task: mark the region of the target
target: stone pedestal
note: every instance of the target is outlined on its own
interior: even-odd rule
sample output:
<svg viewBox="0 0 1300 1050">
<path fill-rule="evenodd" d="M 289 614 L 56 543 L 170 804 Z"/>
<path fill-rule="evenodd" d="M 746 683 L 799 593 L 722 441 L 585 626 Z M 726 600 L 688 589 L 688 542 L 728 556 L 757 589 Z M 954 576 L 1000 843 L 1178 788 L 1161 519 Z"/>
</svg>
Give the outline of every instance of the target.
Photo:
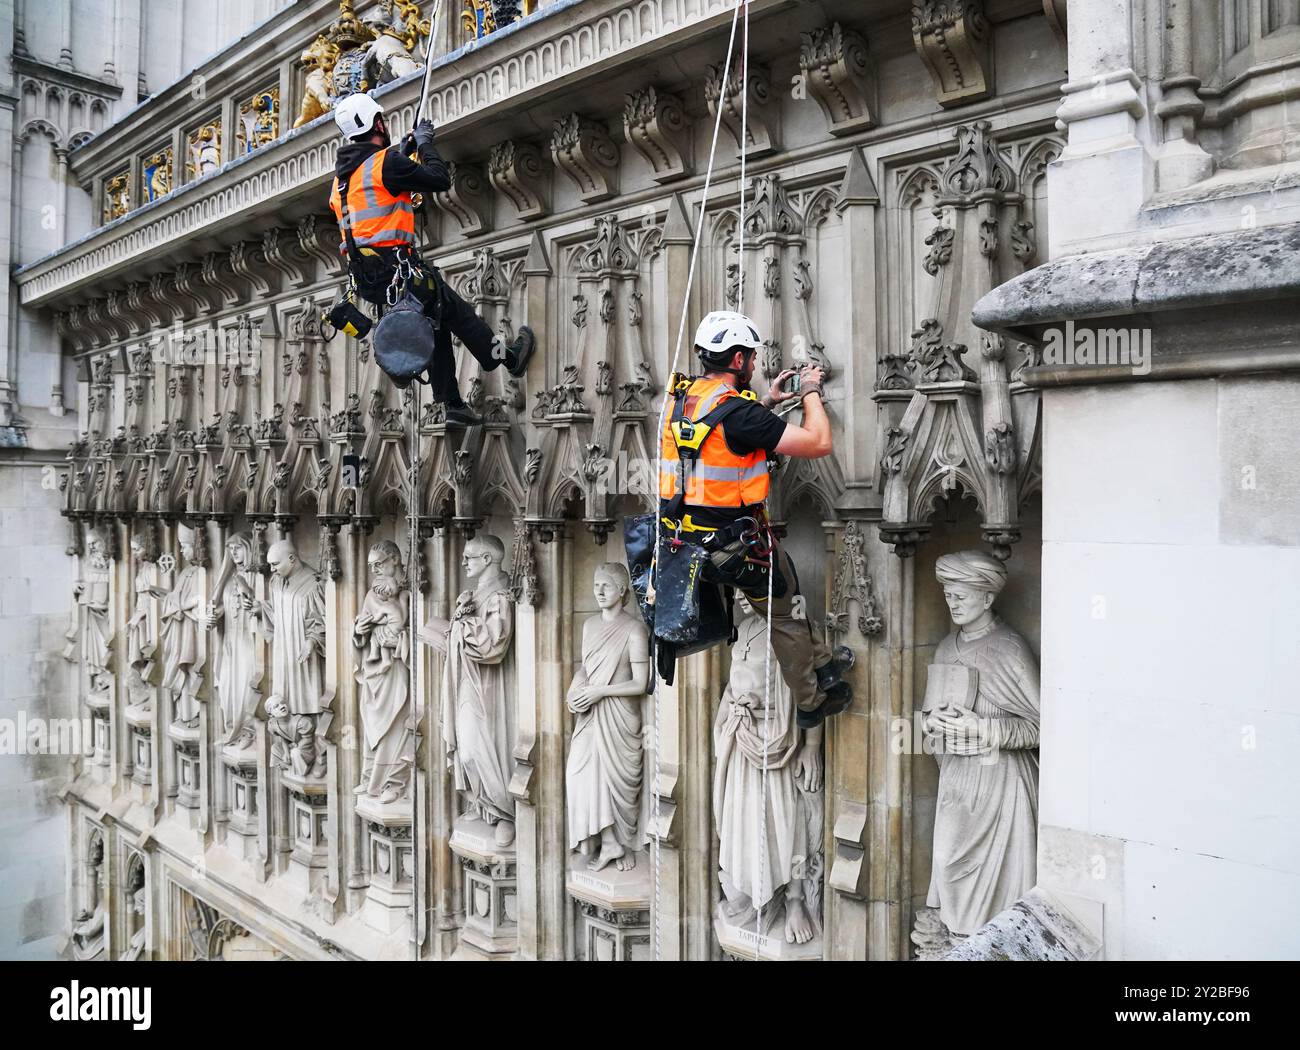
<svg viewBox="0 0 1300 1050">
<path fill-rule="evenodd" d="M 154 777 L 153 744 L 153 711 L 148 705 L 139 704 L 126 707 L 123 714 L 128 727 L 128 736 L 132 771 L 131 778 L 134 783 L 143 787 L 149 787 L 153 782 Z"/>
<path fill-rule="evenodd" d="M 575 904 L 575 951 L 578 959 L 588 961 L 647 961 L 653 959 L 653 949 L 650 906 L 653 893 L 652 876 L 648 854 L 637 853 L 635 868 L 620 872 L 612 863 L 597 871 L 590 871 L 587 858 L 576 856 L 572 858 L 565 888 Z"/>
<path fill-rule="evenodd" d="M 763 920 L 768 929 L 765 933 L 758 933 L 752 921 L 742 928 L 730 922 L 720 915 L 714 918 L 714 933 L 724 953 L 736 960 L 753 961 L 817 961 L 823 958 L 822 938 L 818 936 L 803 945 L 787 942 L 784 933 L 784 920 L 776 915 L 776 921 L 769 924 L 766 909 Z"/>
<path fill-rule="evenodd" d="M 363 912 L 367 924 L 383 932 L 392 932 L 409 922 L 413 893 L 413 814 L 410 799 L 384 805 L 374 798 L 362 796 L 357 802 L 356 811 L 364 826 L 364 839 L 369 875 L 369 885 Z"/>
<path fill-rule="evenodd" d="M 107 771 L 111 764 L 111 698 L 105 694 L 92 694 L 87 697 L 87 706 L 90 712 L 92 735 L 92 750 L 89 757 L 89 763 L 99 771 Z M 98 771 L 95 779 L 104 779 Z"/>
<path fill-rule="evenodd" d="M 227 817 L 230 832 L 250 841 L 255 840 L 259 832 L 259 818 L 262 804 L 257 765 L 257 754 L 254 748 L 238 748 L 228 745 L 223 747 L 220 756 L 224 798 L 228 807 Z"/>
<path fill-rule="evenodd" d="M 449 847 L 462 864 L 466 918 L 455 958 L 504 958 L 514 954 L 518 947 L 517 864 L 515 846 L 496 846 L 494 828 L 478 818 L 463 816 L 456 821 Z"/>
<path fill-rule="evenodd" d="M 281 777 L 281 784 L 286 794 L 288 823 L 287 828 L 291 843 L 290 860 L 310 872 L 325 869 L 328 861 L 327 823 L 328 791 L 326 782 L 322 779 L 300 777 L 286 771 Z"/>
<path fill-rule="evenodd" d="M 188 728 L 174 722 L 168 726 L 167 735 L 172 744 L 176 784 L 176 802 L 178 806 L 193 810 L 200 809 L 202 795 L 200 747 L 201 743 L 199 727 Z"/>
</svg>

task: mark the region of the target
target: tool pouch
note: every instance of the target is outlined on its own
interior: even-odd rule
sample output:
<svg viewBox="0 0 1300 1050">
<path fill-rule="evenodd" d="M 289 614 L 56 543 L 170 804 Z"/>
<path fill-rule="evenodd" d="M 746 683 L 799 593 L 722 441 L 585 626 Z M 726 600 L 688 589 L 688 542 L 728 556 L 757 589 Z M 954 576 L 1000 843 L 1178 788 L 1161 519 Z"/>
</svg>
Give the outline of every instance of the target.
<svg viewBox="0 0 1300 1050">
<path fill-rule="evenodd" d="M 424 313 L 421 301 L 407 289 L 376 325 L 373 343 L 376 363 L 399 387 L 404 388 L 427 373 L 433 360 L 436 334 L 434 325 Z"/>
<path fill-rule="evenodd" d="M 341 332 L 357 340 L 364 339 L 373 327 L 373 322 L 356 304 L 349 294 L 335 304 L 326 316 L 329 323 L 337 332 Z"/>
<path fill-rule="evenodd" d="M 748 594 L 757 594 L 766 597 L 768 590 L 768 572 L 772 572 L 771 590 L 773 598 L 783 598 L 787 592 L 787 581 L 771 560 L 763 561 L 753 557 L 749 546 L 742 539 L 735 539 L 730 543 L 709 552 L 709 564 L 705 579 L 741 590 Z"/>
</svg>

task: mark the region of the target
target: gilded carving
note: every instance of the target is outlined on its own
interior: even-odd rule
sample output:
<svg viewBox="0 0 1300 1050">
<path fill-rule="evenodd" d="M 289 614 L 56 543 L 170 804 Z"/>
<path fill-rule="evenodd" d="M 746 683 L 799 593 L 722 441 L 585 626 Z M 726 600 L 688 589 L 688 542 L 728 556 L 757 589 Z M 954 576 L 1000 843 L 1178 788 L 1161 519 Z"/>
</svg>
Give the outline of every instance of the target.
<svg viewBox="0 0 1300 1050">
<path fill-rule="evenodd" d="M 268 144 L 278 138 L 280 123 L 280 89 L 276 86 L 258 92 L 240 104 L 236 119 L 236 153 L 242 155 Z"/>
<path fill-rule="evenodd" d="M 192 179 L 199 178 L 217 171 L 222 163 L 222 149 L 221 126 L 217 119 L 197 128 L 187 136 L 187 178 Z"/>
</svg>

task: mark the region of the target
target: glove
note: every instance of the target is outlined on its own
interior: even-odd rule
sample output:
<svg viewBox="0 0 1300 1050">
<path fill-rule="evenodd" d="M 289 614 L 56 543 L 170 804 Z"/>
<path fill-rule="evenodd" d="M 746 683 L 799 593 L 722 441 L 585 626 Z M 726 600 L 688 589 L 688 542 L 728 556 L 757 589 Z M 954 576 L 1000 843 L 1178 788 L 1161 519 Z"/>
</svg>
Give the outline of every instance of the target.
<svg viewBox="0 0 1300 1050">
<path fill-rule="evenodd" d="M 416 140 L 413 132 L 406 135 L 401 141 L 398 147 L 398 151 L 400 155 L 410 157 L 416 150 Z"/>
<path fill-rule="evenodd" d="M 425 119 L 419 122 L 412 133 L 415 142 L 418 148 L 423 149 L 433 145 L 435 134 L 435 126 L 431 120 Z"/>
</svg>

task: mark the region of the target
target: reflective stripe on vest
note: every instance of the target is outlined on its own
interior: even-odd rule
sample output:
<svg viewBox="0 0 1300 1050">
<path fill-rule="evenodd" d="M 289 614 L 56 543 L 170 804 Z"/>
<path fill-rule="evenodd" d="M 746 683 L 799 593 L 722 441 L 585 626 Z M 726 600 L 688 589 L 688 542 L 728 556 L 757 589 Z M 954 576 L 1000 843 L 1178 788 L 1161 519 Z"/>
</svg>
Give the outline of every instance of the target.
<svg viewBox="0 0 1300 1050">
<path fill-rule="evenodd" d="M 766 453 L 761 449 L 740 457 L 727 446 L 724 433 L 726 424 L 722 421 L 707 435 L 700 446 L 698 459 L 687 463 L 688 472 L 685 504 L 698 507 L 736 508 L 762 503 L 769 494 L 769 474 Z M 688 390 L 683 418 L 696 423 L 725 400 L 742 395 L 723 380 L 696 379 Z M 673 499 L 678 493 L 679 457 L 672 430 L 672 412 L 669 412 L 661 439 L 661 462 L 659 478 L 660 499 Z"/>
<path fill-rule="evenodd" d="M 416 244 L 414 210 L 409 193 L 392 194 L 384 185 L 382 175 L 382 162 L 387 150 L 379 150 L 364 161 L 348 180 L 348 207 L 353 237 L 358 247 L 372 247 L 410 245 Z M 330 205 L 341 227 L 343 220 L 339 181 L 336 176 L 330 198 Z M 345 236 L 339 248 L 345 252 L 347 247 Z"/>
</svg>

